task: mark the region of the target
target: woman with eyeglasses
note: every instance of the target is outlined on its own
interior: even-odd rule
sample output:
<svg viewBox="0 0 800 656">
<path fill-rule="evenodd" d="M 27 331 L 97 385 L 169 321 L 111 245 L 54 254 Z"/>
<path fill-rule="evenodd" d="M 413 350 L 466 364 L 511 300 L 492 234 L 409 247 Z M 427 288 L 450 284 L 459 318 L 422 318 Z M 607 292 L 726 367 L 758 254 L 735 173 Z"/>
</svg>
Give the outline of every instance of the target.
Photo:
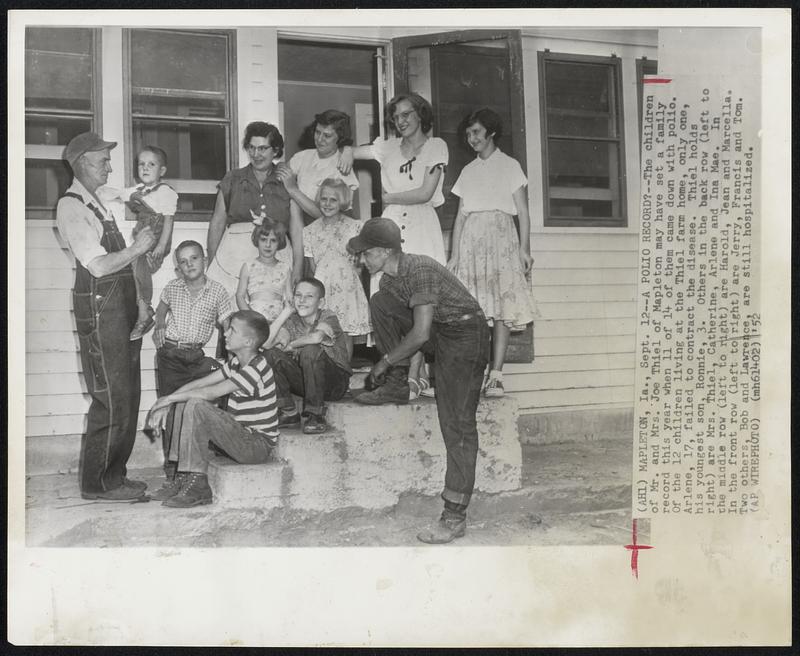
<svg viewBox="0 0 800 656">
<path fill-rule="evenodd" d="M 398 136 L 384 140 L 380 137 L 371 144 L 343 150 L 343 158 L 350 156 L 356 159 L 374 159 L 381 164 L 383 216 L 391 219 L 400 227 L 402 250 L 407 253 L 427 255 L 444 265 L 446 261 L 442 232 L 435 208 L 444 203 L 442 186 L 449 157 L 446 142 L 440 138 L 428 136 L 433 120 L 433 111 L 429 102 L 415 92 L 396 95 L 386 106 L 386 117 Z M 430 387 L 424 374 L 422 354 L 417 354 L 411 361 L 409 380 L 412 401 Z M 432 389 L 425 395 L 432 396 Z"/>
<path fill-rule="evenodd" d="M 303 223 L 299 216 L 292 217 L 290 211 L 290 196 L 280 178 L 284 164 L 276 164 L 283 154 L 284 140 L 278 128 L 266 122 L 256 121 L 247 125 L 242 144 L 251 162 L 247 166 L 229 171 L 219 184 L 215 207 L 209 226 L 207 242 L 208 276 L 222 283 L 232 296 L 236 293 L 239 273 L 243 262 L 252 257 L 251 235 L 254 223 L 259 226 L 266 217 L 284 225 L 291 244 L 277 252 L 277 260 L 289 263 L 292 268 L 293 282 L 302 278 L 303 255 L 302 236 Z"/>
</svg>

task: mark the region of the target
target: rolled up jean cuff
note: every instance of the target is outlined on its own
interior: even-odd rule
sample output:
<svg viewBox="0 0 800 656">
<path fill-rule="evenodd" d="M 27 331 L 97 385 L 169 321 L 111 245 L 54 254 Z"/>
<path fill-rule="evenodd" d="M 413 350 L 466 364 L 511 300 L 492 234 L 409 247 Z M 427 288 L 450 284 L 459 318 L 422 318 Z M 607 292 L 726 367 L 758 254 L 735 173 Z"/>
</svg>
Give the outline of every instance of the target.
<svg viewBox="0 0 800 656">
<path fill-rule="evenodd" d="M 440 497 L 444 500 L 465 506 L 468 506 L 471 498 L 470 494 L 456 492 L 445 487 Z"/>
</svg>

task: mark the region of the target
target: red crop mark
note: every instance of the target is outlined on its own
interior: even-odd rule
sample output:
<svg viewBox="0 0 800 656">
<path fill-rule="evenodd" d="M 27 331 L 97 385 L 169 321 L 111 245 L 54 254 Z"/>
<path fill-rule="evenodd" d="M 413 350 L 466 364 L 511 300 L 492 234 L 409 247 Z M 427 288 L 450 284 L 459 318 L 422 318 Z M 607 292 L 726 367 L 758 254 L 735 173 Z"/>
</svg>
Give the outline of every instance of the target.
<svg viewBox="0 0 800 656">
<path fill-rule="evenodd" d="M 651 549 L 654 547 L 647 545 L 642 545 L 637 543 L 637 519 L 632 519 L 632 543 L 624 546 L 626 549 L 631 550 L 631 567 L 633 575 L 638 579 L 638 552 L 642 549 Z"/>
<path fill-rule="evenodd" d="M 660 77 L 651 77 L 642 79 L 642 84 L 667 84 L 672 82 L 672 78 Z"/>
</svg>

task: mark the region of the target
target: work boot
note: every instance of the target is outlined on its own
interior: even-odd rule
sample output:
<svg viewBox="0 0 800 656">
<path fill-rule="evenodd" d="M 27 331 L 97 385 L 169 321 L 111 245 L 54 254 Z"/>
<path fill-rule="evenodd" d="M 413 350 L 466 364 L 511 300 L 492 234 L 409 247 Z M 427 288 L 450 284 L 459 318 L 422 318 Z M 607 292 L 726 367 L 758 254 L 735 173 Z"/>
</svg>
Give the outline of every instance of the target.
<svg viewBox="0 0 800 656">
<path fill-rule="evenodd" d="M 389 367 L 385 375 L 385 382 L 371 391 L 365 391 L 354 398 L 359 403 L 370 405 L 380 405 L 389 403 L 402 405 L 408 404 L 409 400 L 408 367 L 399 366 Z"/>
<path fill-rule="evenodd" d="M 208 483 L 207 475 L 199 472 L 187 472 L 179 492 L 175 495 L 163 501 L 162 505 L 169 507 L 184 508 L 208 504 L 212 503 L 213 499 L 212 491 Z"/>
<path fill-rule="evenodd" d="M 456 539 L 464 536 L 466 529 L 466 514 L 460 514 L 445 510 L 438 521 L 433 526 L 418 533 L 417 538 L 421 541 L 430 544 L 443 544 L 451 542 Z"/>
<path fill-rule="evenodd" d="M 81 492 L 82 499 L 92 500 L 120 502 L 131 501 L 141 498 L 144 494 L 143 488 L 134 488 L 123 484 L 115 489 L 99 492 Z"/>
<path fill-rule="evenodd" d="M 186 475 L 182 473 L 180 474 L 175 474 L 173 478 L 167 478 L 160 488 L 150 495 L 153 500 L 165 501 L 165 500 L 175 496 L 179 493 L 183 484 Z"/>
</svg>

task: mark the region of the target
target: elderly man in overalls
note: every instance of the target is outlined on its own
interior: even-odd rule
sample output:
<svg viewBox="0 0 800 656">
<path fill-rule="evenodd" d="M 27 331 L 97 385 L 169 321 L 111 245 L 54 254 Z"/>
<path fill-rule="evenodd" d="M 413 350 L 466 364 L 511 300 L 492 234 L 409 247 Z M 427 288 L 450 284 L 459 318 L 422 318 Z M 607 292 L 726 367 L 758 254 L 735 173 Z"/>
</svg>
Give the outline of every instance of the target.
<svg viewBox="0 0 800 656">
<path fill-rule="evenodd" d="M 144 227 L 137 235 L 133 244 L 127 247 L 113 216 L 96 195 L 97 189 L 106 183 L 111 170 L 110 153 L 117 142 L 107 142 L 92 131 L 75 136 L 66 147 L 64 157 L 74 172 L 73 183 L 57 204 L 57 228 L 76 258 L 76 275 L 73 293 L 73 304 L 79 338 L 83 374 L 92 399 L 81 444 L 79 480 L 82 498 L 109 501 L 131 501 L 143 496 L 147 484 L 127 479 L 126 464 L 134 444 L 140 396 L 140 357 L 141 341 L 131 343 L 129 336 L 137 317 L 136 292 L 130 263 L 154 246 L 155 237 L 150 228 Z"/>
</svg>

